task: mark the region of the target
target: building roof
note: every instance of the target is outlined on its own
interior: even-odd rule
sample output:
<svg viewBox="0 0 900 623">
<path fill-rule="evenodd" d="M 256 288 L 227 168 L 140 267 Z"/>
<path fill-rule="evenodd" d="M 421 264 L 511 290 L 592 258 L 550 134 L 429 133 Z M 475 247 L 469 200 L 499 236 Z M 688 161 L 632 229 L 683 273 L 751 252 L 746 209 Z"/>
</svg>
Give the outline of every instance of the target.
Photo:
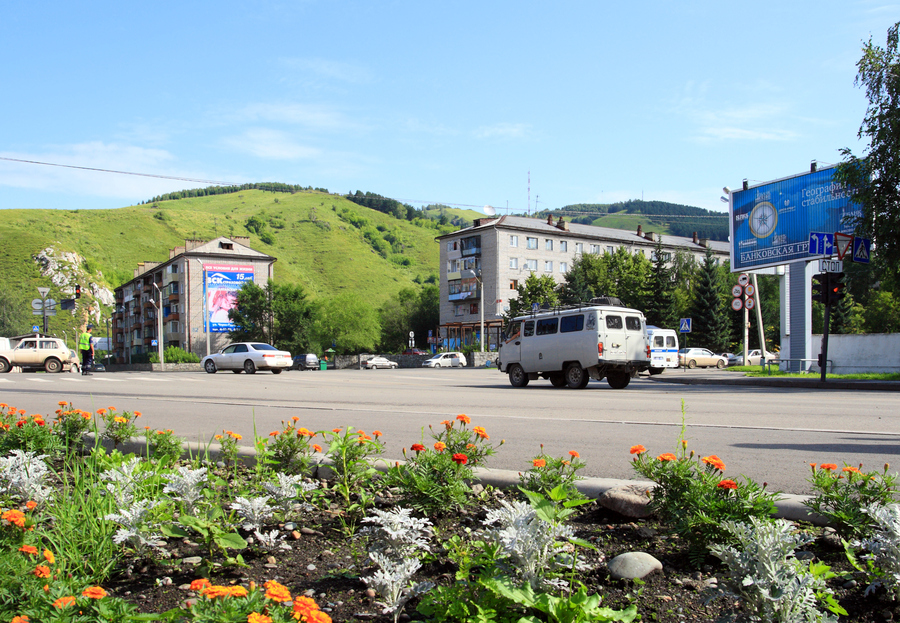
<svg viewBox="0 0 900 623">
<path fill-rule="evenodd" d="M 439 240 L 453 236 L 472 234 L 494 228 L 550 235 L 566 235 L 594 240 L 605 240 L 625 244 L 641 244 L 648 247 L 655 246 L 655 240 L 649 240 L 643 235 L 651 232 L 644 232 L 640 235 L 634 231 L 567 222 L 567 229 L 562 229 L 542 219 L 516 216 L 503 216 L 494 218 L 477 219 L 475 225 L 435 238 Z M 699 250 L 706 248 L 691 238 L 656 233 L 663 246 Z M 706 243 L 716 253 L 729 254 L 731 249 L 730 243 L 710 240 Z"/>
</svg>

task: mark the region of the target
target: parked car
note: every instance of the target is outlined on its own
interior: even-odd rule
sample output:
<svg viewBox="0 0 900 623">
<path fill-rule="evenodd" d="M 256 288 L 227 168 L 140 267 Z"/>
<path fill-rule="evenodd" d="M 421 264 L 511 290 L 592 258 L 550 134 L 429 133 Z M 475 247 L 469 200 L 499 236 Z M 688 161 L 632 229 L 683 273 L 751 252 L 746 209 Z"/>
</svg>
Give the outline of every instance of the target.
<svg viewBox="0 0 900 623">
<path fill-rule="evenodd" d="M 290 352 L 279 350 L 273 346 L 263 343 L 247 343 L 232 343 L 216 353 L 206 356 L 201 361 L 201 365 L 206 372 L 212 374 L 219 370 L 230 370 L 236 374 L 242 371 L 252 375 L 258 370 L 270 370 L 275 374 L 279 374 L 284 370 L 290 368 L 293 363 Z"/>
<path fill-rule="evenodd" d="M 722 369 L 728 365 L 728 361 L 725 357 L 715 354 L 707 349 L 701 348 L 688 348 L 679 350 L 679 365 L 688 367 L 692 369 L 698 367 L 716 367 Z"/>
<path fill-rule="evenodd" d="M 459 352 L 446 352 L 436 354 L 422 363 L 423 367 L 437 368 L 438 367 L 465 367 L 467 363 L 465 356 Z"/>
<path fill-rule="evenodd" d="M 364 362 L 363 366 L 367 369 L 375 369 L 382 368 L 392 369 L 400 367 L 398 363 L 390 360 L 383 356 L 375 356 Z"/>
<path fill-rule="evenodd" d="M 62 339 L 42 336 L 36 334 L 23 339 L 13 348 L 0 350 L 0 373 L 6 373 L 16 366 L 20 367 L 24 370 L 35 369 L 42 369 L 49 373 L 58 373 L 78 365 L 78 358 Z M 7 339 L 4 346 L 8 343 Z"/>
<path fill-rule="evenodd" d="M 727 359 L 727 366 L 742 365 L 743 363 L 743 358 L 742 354 L 726 353 L 728 352 L 720 354 Z"/>
<path fill-rule="evenodd" d="M 290 369 L 297 370 L 317 370 L 319 367 L 319 360 L 316 354 L 308 353 L 309 354 L 298 355 L 293 358 L 293 363 Z"/>
<path fill-rule="evenodd" d="M 746 365 L 761 365 L 761 361 L 763 357 L 763 351 L 760 349 L 756 349 L 748 352 L 747 363 Z M 765 357 L 766 362 L 776 362 L 778 359 L 778 354 L 765 351 Z"/>
<path fill-rule="evenodd" d="M 411 348 L 403 351 L 402 354 L 405 355 L 426 355 L 431 354 L 426 351 L 416 348 Z"/>
</svg>

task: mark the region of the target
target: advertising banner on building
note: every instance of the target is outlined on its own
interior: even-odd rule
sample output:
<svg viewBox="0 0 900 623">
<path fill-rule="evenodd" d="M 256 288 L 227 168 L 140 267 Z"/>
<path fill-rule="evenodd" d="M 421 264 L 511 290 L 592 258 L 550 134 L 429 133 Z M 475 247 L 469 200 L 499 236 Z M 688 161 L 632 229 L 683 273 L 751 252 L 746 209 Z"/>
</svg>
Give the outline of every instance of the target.
<svg viewBox="0 0 900 623">
<path fill-rule="evenodd" d="M 228 311 L 236 306 L 237 292 L 245 282 L 253 280 L 253 266 L 244 266 L 209 264 L 204 264 L 203 268 L 206 274 L 205 287 L 205 295 L 207 304 L 208 324 L 210 332 L 226 332 L 233 331 L 235 327 L 228 317 Z"/>
<path fill-rule="evenodd" d="M 849 194 L 844 186 L 833 181 L 834 166 L 799 175 L 731 192 L 730 238 L 731 242 L 731 271 L 735 272 L 810 260 L 809 241 L 811 232 L 835 232 L 852 233 L 854 228 L 852 220 L 862 214 L 858 206 L 850 202 Z"/>
</svg>

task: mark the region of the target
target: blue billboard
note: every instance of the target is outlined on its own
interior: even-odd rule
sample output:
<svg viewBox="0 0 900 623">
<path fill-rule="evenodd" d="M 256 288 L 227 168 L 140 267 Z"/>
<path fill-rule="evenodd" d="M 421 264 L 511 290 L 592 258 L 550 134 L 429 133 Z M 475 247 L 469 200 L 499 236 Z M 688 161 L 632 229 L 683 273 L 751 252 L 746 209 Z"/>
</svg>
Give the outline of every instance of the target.
<svg viewBox="0 0 900 623">
<path fill-rule="evenodd" d="M 237 292 L 246 282 L 253 281 L 254 271 L 253 265 L 220 265 L 204 264 L 205 280 L 204 279 L 207 315 L 207 327 L 209 332 L 220 333 L 233 331 L 237 328 L 228 316 L 228 312 L 236 306 Z"/>
<path fill-rule="evenodd" d="M 834 166 L 799 175 L 731 192 L 730 238 L 731 242 L 731 271 L 736 272 L 809 260 L 810 232 L 839 232 L 852 234 L 854 229 L 853 221 L 862 214 L 859 206 L 850 202 L 849 194 L 845 186 L 833 181 Z"/>
</svg>

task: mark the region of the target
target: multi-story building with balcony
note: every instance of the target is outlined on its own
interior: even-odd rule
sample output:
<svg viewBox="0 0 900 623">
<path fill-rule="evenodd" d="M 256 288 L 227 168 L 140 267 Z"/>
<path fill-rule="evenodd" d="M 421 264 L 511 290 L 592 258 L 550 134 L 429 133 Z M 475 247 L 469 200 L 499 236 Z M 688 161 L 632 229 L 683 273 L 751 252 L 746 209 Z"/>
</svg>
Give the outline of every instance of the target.
<svg viewBox="0 0 900 623">
<path fill-rule="evenodd" d="M 212 353 L 229 342 L 219 314 L 227 313 L 227 306 L 240 282 L 251 279 L 262 287 L 273 275 L 274 258 L 248 247 L 249 238 L 236 236 L 231 238 L 220 237 L 208 242 L 197 240 L 186 240 L 185 245 L 171 249 L 167 262 L 141 262 L 134 270 L 134 278 L 115 289 L 115 311 L 112 322 L 112 341 L 117 363 L 131 363 L 132 356 L 155 351 L 160 341 L 164 347 L 175 346 L 202 357 L 207 355 L 207 344 Z M 162 334 L 159 333 L 159 313 L 162 313 Z"/>
<path fill-rule="evenodd" d="M 436 238 L 440 244 L 440 341 L 454 347 L 475 342 L 478 338 L 482 314 L 487 338 L 485 346 L 498 345 L 503 316 L 509 307 L 509 299 L 517 297 L 517 288 L 532 273 L 551 276 L 557 283 L 561 283 L 575 259 L 586 253 L 596 254 L 611 253 L 624 246 L 632 253 L 640 253 L 653 260 L 658 241 L 665 253 L 688 252 L 701 262 L 709 247 L 721 261 L 730 259 L 729 243 L 682 237 L 643 232 L 640 225 L 636 232 L 566 222 L 563 218 L 543 220 L 525 217 L 505 216 L 476 219 L 473 226 Z M 478 287 L 478 273 L 484 286 Z"/>
</svg>

